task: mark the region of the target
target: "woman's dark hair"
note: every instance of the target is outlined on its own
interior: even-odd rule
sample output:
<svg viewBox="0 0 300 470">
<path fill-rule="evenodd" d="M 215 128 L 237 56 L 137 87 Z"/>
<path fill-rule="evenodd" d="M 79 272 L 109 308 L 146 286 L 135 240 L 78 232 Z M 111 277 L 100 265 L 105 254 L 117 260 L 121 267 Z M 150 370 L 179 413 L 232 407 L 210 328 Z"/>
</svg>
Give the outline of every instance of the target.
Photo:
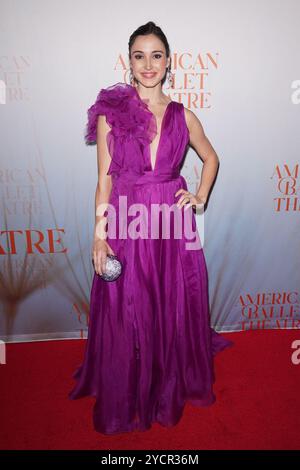
<svg viewBox="0 0 300 470">
<path fill-rule="evenodd" d="M 142 25 L 134 31 L 131 35 L 129 39 L 128 48 L 129 46 L 129 60 L 131 57 L 131 48 L 137 36 L 142 35 L 154 34 L 155 35 L 162 41 L 165 47 L 166 51 L 166 56 L 169 57 L 170 55 L 170 47 L 167 39 L 161 28 L 154 23 L 153 21 L 150 21 L 143 25 Z M 168 68 L 169 69 L 171 70 L 171 61 L 170 64 Z"/>
<path fill-rule="evenodd" d="M 170 49 L 169 44 L 166 37 L 161 28 L 151 21 L 150 21 L 136 29 L 131 35 L 129 39 L 128 48 L 129 46 L 129 58 L 131 58 L 131 48 L 137 36 L 142 35 L 154 34 L 155 35 L 162 41 L 165 47 L 166 51 L 166 56 L 169 57 L 170 55 Z"/>
</svg>

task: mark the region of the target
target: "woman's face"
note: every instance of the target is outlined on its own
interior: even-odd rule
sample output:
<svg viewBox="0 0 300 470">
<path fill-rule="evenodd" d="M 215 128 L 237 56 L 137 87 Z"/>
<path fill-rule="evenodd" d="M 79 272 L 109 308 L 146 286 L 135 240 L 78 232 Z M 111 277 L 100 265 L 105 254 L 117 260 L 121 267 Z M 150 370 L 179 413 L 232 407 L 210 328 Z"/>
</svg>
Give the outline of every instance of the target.
<svg viewBox="0 0 300 470">
<path fill-rule="evenodd" d="M 133 75 L 137 81 L 146 87 L 155 87 L 163 78 L 165 76 L 166 70 L 170 63 L 170 58 L 166 58 L 166 51 L 163 43 L 155 34 L 151 34 L 144 36 L 137 36 L 131 48 L 131 58 L 130 63 Z"/>
</svg>

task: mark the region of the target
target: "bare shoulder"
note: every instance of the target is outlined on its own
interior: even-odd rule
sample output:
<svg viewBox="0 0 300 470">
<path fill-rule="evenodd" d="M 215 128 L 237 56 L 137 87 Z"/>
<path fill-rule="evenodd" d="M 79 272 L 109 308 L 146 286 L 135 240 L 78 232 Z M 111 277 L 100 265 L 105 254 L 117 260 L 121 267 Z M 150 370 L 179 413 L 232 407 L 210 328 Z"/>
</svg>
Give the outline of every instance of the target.
<svg viewBox="0 0 300 470">
<path fill-rule="evenodd" d="M 202 125 L 199 119 L 193 111 L 185 107 L 184 106 L 184 111 L 186 123 L 190 133 L 191 133 L 192 129 L 196 127 L 201 128 L 202 128 Z"/>
</svg>

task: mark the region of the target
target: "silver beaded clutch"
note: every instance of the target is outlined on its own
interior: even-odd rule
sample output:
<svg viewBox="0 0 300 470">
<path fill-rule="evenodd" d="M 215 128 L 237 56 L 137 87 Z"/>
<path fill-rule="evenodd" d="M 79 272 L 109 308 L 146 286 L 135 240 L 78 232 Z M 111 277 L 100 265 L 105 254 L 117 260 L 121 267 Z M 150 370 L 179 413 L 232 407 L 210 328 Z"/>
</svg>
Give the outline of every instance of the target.
<svg viewBox="0 0 300 470">
<path fill-rule="evenodd" d="M 106 268 L 104 273 L 100 275 L 99 275 L 103 280 L 108 281 L 113 281 L 117 279 L 120 275 L 122 272 L 122 264 L 116 255 L 107 254 L 106 261 Z"/>
</svg>

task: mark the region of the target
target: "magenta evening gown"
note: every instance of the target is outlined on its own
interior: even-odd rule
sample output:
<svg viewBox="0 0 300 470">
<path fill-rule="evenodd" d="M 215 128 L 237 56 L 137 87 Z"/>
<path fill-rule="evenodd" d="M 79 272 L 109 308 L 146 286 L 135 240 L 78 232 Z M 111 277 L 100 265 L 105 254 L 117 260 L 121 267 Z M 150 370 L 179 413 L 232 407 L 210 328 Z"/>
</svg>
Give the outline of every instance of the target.
<svg viewBox="0 0 300 470">
<path fill-rule="evenodd" d="M 170 237 L 162 238 L 161 227 L 157 238 L 135 238 L 118 236 L 121 221 L 117 216 L 117 236 L 107 235 L 107 241 L 123 264 L 123 272 L 117 280 L 110 282 L 102 280 L 98 274 L 94 273 L 91 291 L 88 335 L 83 362 L 74 373 L 76 384 L 68 396 L 73 400 L 89 395 L 96 398 L 93 411 L 94 430 L 104 434 L 114 434 L 136 430 L 148 430 L 155 421 L 164 426 L 174 426 L 180 419 L 187 401 L 196 406 L 209 406 L 216 400 L 212 387 L 215 380 L 213 358 L 216 353 L 233 344 L 211 328 L 210 323 L 207 268 L 202 247 L 195 249 L 186 249 L 186 242 L 192 241 L 183 234 L 181 238 L 174 238 L 174 216 L 171 220 Z M 117 209 L 121 196 L 127 196 L 127 209 L 133 203 L 141 203 L 149 209 L 152 203 L 173 205 L 180 198 L 174 194 L 181 188 L 188 189 L 185 178 L 179 173 L 189 142 L 189 132 L 186 124 L 183 104 L 173 101 L 169 102 L 162 120 L 160 138 L 156 154 L 155 169 L 151 166 L 150 144 L 157 132 L 156 118 L 147 106 L 147 100 L 140 97 L 135 87 L 124 83 L 117 83 L 100 91 L 95 103 L 89 108 L 86 141 L 91 144 L 96 141 L 97 117 L 104 114 L 110 127 L 107 137 L 108 148 L 112 158 L 108 172 L 112 177 L 113 184 L 109 202 Z M 186 212 L 191 211 L 192 226 L 198 237 L 193 209 L 189 208 Z M 136 216 L 128 215 L 127 227 Z"/>
</svg>

